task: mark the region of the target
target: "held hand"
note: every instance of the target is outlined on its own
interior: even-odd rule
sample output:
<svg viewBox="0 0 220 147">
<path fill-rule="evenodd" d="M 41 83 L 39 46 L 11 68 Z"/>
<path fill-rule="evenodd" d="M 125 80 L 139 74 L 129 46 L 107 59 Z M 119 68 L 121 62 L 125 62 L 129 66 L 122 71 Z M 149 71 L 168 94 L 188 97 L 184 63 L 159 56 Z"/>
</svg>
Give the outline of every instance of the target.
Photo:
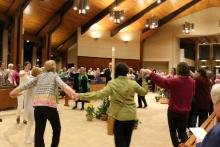
<svg viewBox="0 0 220 147">
<path fill-rule="evenodd" d="M 21 95 L 21 94 L 18 90 L 17 88 L 16 88 L 12 90 L 9 94 L 11 98 L 16 98 L 16 97 Z"/>
<path fill-rule="evenodd" d="M 149 69 L 144 69 L 144 70 L 145 75 L 149 75 L 153 72 Z"/>
</svg>

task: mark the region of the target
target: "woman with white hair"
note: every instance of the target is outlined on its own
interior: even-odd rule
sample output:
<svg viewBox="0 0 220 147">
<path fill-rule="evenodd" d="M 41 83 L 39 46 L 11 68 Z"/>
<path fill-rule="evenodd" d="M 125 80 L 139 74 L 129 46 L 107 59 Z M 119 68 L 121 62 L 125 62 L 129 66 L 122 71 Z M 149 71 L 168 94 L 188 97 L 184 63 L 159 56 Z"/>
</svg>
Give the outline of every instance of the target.
<svg viewBox="0 0 220 147">
<path fill-rule="evenodd" d="M 217 123 L 207 134 L 203 141 L 202 142 L 197 144 L 197 147 L 218 147 L 220 144 L 220 123 Z M 214 112 L 216 113 L 217 117 L 220 117 L 220 84 L 215 84 L 212 88 L 211 92 L 211 96 L 214 107 Z"/>
</svg>

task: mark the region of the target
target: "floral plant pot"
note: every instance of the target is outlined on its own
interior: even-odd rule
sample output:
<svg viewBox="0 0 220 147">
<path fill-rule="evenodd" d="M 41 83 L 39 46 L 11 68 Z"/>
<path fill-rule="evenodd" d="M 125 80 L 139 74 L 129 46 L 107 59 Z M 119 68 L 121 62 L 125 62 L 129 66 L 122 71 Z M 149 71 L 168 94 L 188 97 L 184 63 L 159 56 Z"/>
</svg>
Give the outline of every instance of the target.
<svg viewBox="0 0 220 147">
<path fill-rule="evenodd" d="M 88 115 L 86 116 L 87 120 L 88 121 L 92 121 L 93 120 L 93 116 L 92 115 Z"/>
</svg>

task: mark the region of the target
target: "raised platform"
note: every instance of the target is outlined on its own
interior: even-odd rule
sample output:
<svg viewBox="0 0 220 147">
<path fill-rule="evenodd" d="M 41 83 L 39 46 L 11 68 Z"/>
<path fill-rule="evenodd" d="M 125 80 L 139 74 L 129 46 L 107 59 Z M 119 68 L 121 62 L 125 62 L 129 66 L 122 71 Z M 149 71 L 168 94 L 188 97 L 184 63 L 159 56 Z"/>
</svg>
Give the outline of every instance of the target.
<svg viewBox="0 0 220 147">
<path fill-rule="evenodd" d="M 16 108 L 17 106 L 17 101 L 16 97 L 15 99 L 10 98 L 9 94 L 12 89 L 10 88 L 8 89 L 0 89 L 0 110 L 3 110 L 12 108 Z"/>
</svg>

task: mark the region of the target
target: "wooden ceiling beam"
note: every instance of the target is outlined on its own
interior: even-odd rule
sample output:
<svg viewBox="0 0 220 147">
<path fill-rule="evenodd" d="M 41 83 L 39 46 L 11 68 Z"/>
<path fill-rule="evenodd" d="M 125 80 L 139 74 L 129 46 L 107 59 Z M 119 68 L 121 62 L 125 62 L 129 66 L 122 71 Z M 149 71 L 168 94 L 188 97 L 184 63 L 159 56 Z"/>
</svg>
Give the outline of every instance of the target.
<svg viewBox="0 0 220 147">
<path fill-rule="evenodd" d="M 55 31 L 62 23 L 63 19 L 63 16 L 72 8 L 73 4 L 73 0 L 69 0 L 65 3 L 64 3 L 62 7 L 50 17 L 48 21 L 42 26 L 36 34 L 36 36 L 42 35 L 44 32 L 45 30 L 46 32 L 47 33 L 51 33 Z"/>
<path fill-rule="evenodd" d="M 117 0 L 112 3 L 106 8 L 99 13 L 91 19 L 86 23 L 82 25 L 81 30 L 81 34 L 83 34 L 87 31 L 88 31 L 90 27 L 94 24 L 98 22 L 102 19 L 107 15 L 108 15 L 111 10 L 117 5 L 118 5 L 126 0 Z"/>
<path fill-rule="evenodd" d="M 78 42 L 77 41 L 77 31 L 76 31 L 72 34 L 65 40 L 60 44 L 53 49 L 53 51 L 55 51 L 59 49 L 60 48 L 64 47 L 64 46 L 69 40 L 73 40 L 74 43 Z"/>
<path fill-rule="evenodd" d="M 112 37 L 118 33 L 119 31 L 133 23 L 142 17 L 147 13 L 151 11 L 153 9 L 160 5 L 167 0 L 161 0 L 161 3 L 158 3 L 157 1 L 153 3 L 149 6 L 144 9 L 132 17 L 122 24 L 118 26 L 114 29 L 111 31 L 111 37 Z"/>
<path fill-rule="evenodd" d="M 193 6 L 197 3 L 201 1 L 202 0 L 194 0 L 186 4 L 180 8 L 171 13 L 158 21 L 158 28 L 164 25 L 177 16 L 181 13 L 188 9 L 189 8 Z M 146 28 L 142 30 L 142 36 L 145 36 L 145 32 L 146 33 L 151 30 L 148 28 Z M 141 38 L 145 38 L 147 37 L 143 37 Z"/>
<path fill-rule="evenodd" d="M 28 40 L 37 44 L 38 43 L 41 41 L 40 38 L 39 38 L 32 34 L 26 33 L 25 32 L 22 36 L 23 40 Z"/>
</svg>

